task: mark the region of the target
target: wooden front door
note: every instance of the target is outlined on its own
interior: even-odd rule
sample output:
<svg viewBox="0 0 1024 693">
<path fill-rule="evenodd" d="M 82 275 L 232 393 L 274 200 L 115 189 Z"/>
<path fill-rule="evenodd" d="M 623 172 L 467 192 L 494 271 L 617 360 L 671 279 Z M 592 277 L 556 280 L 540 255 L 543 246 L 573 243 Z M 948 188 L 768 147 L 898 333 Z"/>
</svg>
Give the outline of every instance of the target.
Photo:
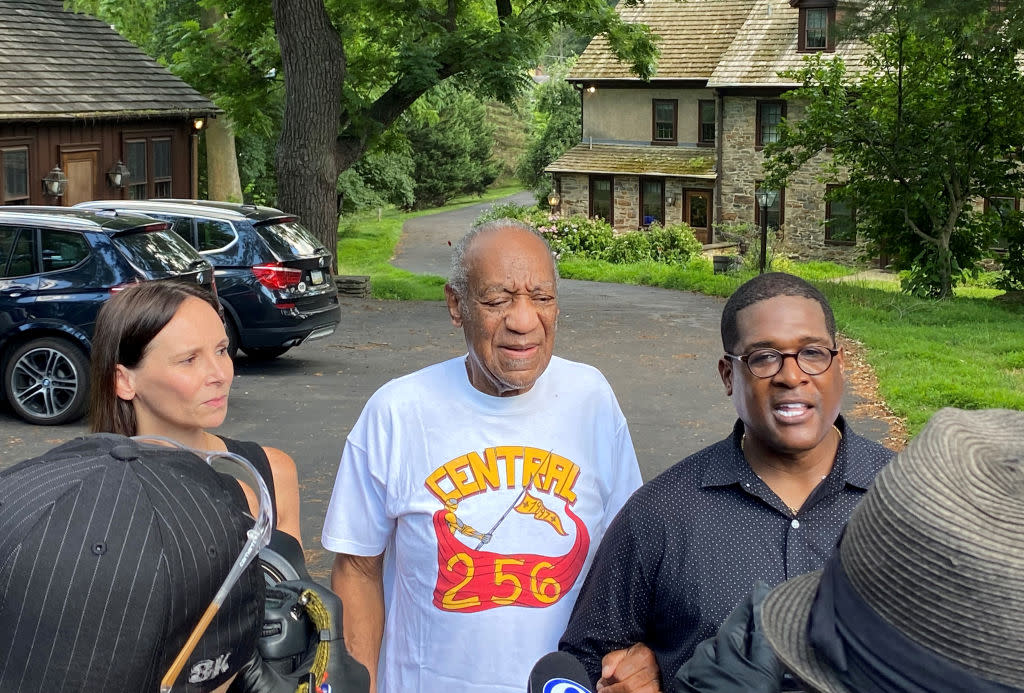
<svg viewBox="0 0 1024 693">
<path fill-rule="evenodd" d="M 685 196 L 684 221 L 693 229 L 695 237 L 703 244 L 709 243 L 711 238 L 712 200 L 710 190 L 687 190 Z"/>
<path fill-rule="evenodd" d="M 67 186 L 61 202 L 65 206 L 72 206 L 78 203 L 95 199 L 95 187 L 97 175 L 97 151 L 80 151 L 78 152 L 67 152 L 62 154 L 62 167 L 68 180 Z"/>
</svg>

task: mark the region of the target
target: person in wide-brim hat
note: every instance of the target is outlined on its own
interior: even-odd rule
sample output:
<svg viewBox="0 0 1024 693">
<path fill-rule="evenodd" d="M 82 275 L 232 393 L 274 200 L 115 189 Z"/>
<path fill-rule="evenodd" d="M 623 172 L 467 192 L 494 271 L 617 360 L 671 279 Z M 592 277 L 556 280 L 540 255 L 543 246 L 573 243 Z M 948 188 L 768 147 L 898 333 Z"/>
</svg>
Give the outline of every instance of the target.
<svg viewBox="0 0 1024 693">
<path fill-rule="evenodd" d="M 937 691 L 1014 691 L 1024 689 L 1024 413 L 1006 410 L 966 411 L 945 409 L 937 413 L 915 440 L 882 472 L 851 517 L 839 547 L 823 569 L 782 583 L 765 598 L 761 614 L 764 636 L 781 661 L 809 687 L 830 693 L 855 693 Z"/>
</svg>

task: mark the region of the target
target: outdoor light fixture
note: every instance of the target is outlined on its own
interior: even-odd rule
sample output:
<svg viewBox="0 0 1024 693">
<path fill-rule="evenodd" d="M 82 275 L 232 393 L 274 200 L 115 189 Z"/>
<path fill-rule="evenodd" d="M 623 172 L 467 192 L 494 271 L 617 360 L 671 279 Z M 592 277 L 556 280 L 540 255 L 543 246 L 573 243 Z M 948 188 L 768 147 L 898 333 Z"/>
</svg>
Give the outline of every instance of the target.
<svg viewBox="0 0 1024 693">
<path fill-rule="evenodd" d="M 757 203 L 761 209 L 761 242 L 759 262 L 759 273 L 765 273 L 767 259 L 766 255 L 767 237 L 767 213 L 769 208 L 774 206 L 778 199 L 778 190 L 767 190 L 759 189 L 755 193 Z"/>
<path fill-rule="evenodd" d="M 560 203 L 560 197 L 557 191 L 553 191 L 548 195 L 547 200 L 551 209 L 552 215 Z"/>
<path fill-rule="evenodd" d="M 670 195 L 666 196 L 666 205 L 670 207 L 674 206 L 675 200 L 674 196 Z"/>
<path fill-rule="evenodd" d="M 67 187 L 68 179 L 59 166 L 55 166 L 42 180 L 43 189 L 44 195 L 52 197 L 58 197 L 64 194 Z"/>
<path fill-rule="evenodd" d="M 593 94 L 596 90 L 596 85 L 592 84 L 587 87 L 587 92 Z"/>
<path fill-rule="evenodd" d="M 206 123 L 205 118 L 198 117 L 193 119 L 192 124 L 193 129 L 198 132 L 204 128 Z"/>
<path fill-rule="evenodd" d="M 119 189 L 127 187 L 130 175 L 130 172 L 126 165 L 119 159 L 114 166 L 107 172 L 108 179 L 112 187 Z"/>
<path fill-rule="evenodd" d="M 772 207 L 776 204 L 778 196 L 778 190 L 757 190 L 756 196 L 759 206 L 765 209 Z"/>
</svg>

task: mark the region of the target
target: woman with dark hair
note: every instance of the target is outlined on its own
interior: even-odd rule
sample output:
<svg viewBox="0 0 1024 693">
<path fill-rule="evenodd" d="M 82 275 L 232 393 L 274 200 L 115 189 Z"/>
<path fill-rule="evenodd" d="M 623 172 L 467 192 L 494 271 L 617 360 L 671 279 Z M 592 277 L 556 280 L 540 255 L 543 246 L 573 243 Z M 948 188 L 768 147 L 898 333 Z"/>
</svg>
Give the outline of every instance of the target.
<svg viewBox="0 0 1024 693">
<path fill-rule="evenodd" d="M 278 449 L 215 435 L 206 430 L 221 425 L 226 417 L 229 391 L 233 377 L 233 364 L 227 350 L 228 340 L 215 298 L 199 287 L 172 282 L 144 282 L 122 290 L 105 303 L 98 315 L 92 348 L 90 426 L 92 432 L 164 436 L 196 449 L 228 451 L 245 456 L 259 469 L 271 491 L 276 527 L 300 540 L 298 480 L 295 464 L 290 456 Z M 257 498 L 250 488 L 242 486 L 251 510 L 256 511 Z"/>
</svg>

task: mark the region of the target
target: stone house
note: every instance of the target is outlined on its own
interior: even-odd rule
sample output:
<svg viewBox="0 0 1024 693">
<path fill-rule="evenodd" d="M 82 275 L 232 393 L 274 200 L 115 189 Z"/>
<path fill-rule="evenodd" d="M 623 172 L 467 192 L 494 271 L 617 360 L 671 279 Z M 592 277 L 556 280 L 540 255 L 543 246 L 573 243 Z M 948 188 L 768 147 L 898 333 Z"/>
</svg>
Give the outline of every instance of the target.
<svg viewBox="0 0 1024 693">
<path fill-rule="evenodd" d="M 763 145 L 777 138 L 780 118 L 800 118 L 800 105 L 784 101 L 780 95 L 798 85 L 779 76 L 779 72 L 801 66 L 803 56 L 817 51 L 840 55 L 854 71 L 865 57 L 863 45 L 833 41 L 835 19 L 846 3 L 827 0 L 647 0 L 641 6 L 618 9 L 627 21 L 644 23 L 661 38 L 658 71 L 648 83 L 639 79 L 614 57 L 604 37 L 596 37 L 580 57 L 568 79 L 581 92 L 582 142 L 547 167 L 560 198 L 558 213 L 605 217 L 619 230 L 642 228 L 652 223 L 689 223 L 703 243 L 715 243 L 730 224 L 760 225 L 763 211 L 754 201 L 762 178 Z M 806 165 L 767 210 L 767 223 L 781 231 L 787 252 L 806 258 L 852 260 L 857 254 L 853 212 L 843 204 L 825 202 L 826 185 L 817 180 L 816 166 Z"/>
<path fill-rule="evenodd" d="M 61 0 L 0 0 L 0 205 L 40 204 L 68 206 L 96 198 L 197 197 L 197 137 L 206 120 L 220 112 L 215 105 L 98 19 L 66 10 Z"/>
</svg>

